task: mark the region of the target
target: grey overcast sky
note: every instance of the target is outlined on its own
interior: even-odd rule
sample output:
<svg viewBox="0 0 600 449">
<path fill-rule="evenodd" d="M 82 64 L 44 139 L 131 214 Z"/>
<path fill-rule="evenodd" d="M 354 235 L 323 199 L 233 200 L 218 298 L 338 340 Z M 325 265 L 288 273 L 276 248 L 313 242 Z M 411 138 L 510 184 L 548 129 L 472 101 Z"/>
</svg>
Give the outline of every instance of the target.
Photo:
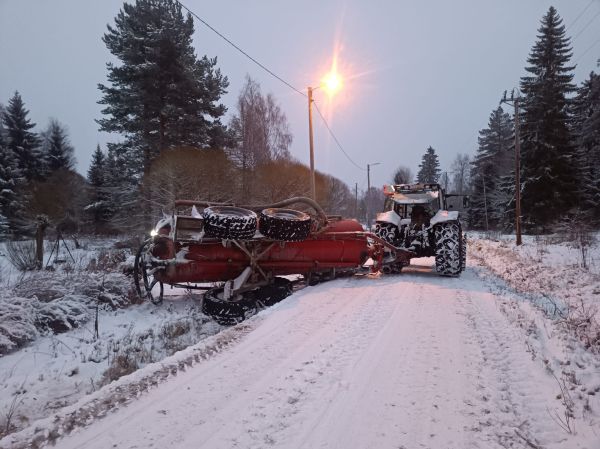
<svg viewBox="0 0 600 449">
<path fill-rule="evenodd" d="M 474 154 L 478 130 L 485 126 L 503 91 L 517 86 L 542 18 L 552 4 L 557 8 L 573 41 L 576 81 L 581 82 L 596 67 L 600 52 L 600 0 L 397 0 L 345 1 L 225 0 L 215 1 L 187 0 L 183 3 L 257 59 L 301 90 L 319 83 L 337 47 L 342 75 L 351 76 L 342 92 L 329 105 L 324 91 L 317 91 L 314 96 L 330 120 L 331 127 L 351 158 L 363 167 L 368 163 L 382 163 L 372 168 L 372 186 L 389 182 L 396 166 L 407 165 L 415 172 L 426 147 L 432 145 L 440 156 L 442 169 L 448 169 L 457 152 Z M 117 0 L 0 0 L 0 102 L 5 104 L 15 90 L 19 90 L 40 131 L 52 116 L 68 126 L 76 154 L 78 171 L 85 175 L 94 146 L 118 139 L 113 135 L 99 133 L 94 119 L 100 118 L 98 83 L 106 81 L 105 63 L 112 58 L 100 39 L 124 2 Z M 222 99 L 231 113 L 246 73 L 260 82 L 264 92 L 273 92 L 287 114 L 294 137 L 291 153 L 301 161 L 308 162 L 307 100 L 261 70 L 201 24 L 197 22 L 194 43 L 198 55 L 217 56 L 220 69 L 230 80 L 229 93 Z M 366 188 L 366 172 L 357 168 L 337 149 L 321 122 L 315 117 L 316 169 L 335 175 L 353 187 Z"/>
</svg>

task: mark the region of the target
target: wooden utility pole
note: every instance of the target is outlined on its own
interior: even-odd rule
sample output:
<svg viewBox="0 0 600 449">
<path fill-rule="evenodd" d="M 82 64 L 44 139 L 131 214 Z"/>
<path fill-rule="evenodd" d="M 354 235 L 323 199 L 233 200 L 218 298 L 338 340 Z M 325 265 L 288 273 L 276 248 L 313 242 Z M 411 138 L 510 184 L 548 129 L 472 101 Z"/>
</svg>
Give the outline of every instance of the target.
<svg viewBox="0 0 600 449">
<path fill-rule="evenodd" d="M 483 190 L 484 198 L 484 207 L 485 217 L 486 231 L 489 231 L 488 212 L 487 203 L 486 186 L 485 175 L 485 171 L 486 170 L 482 171 Z"/>
<path fill-rule="evenodd" d="M 367 164 L 367 181 L 368 186 L 367 187 L 366 204 L 366 208 L 367 230 L 370 231 L 371 220 L 370 213 L 370 167 L 375 165 L 379 165 L 381 163 L 379 162 L 375 162 L 377 163 Z"/>
<path fill-rule="evenodd" d="M 312 111 L 312 104 L 313 100 L 312 96 L 313 92 L 313 88 L 308 86 L 308 103 L 309 125 L 309 136 L 310 158 L 310 166 L 311 186 L 311 198 L 316 201 L 315 171 L 314 164 L 314 151 L 313 134 Z"/>
<path fill-rule="evenodd" d="M 359 219 L 358 218 L 358 184 L 356 181 L 355 186 L 355 210 L 354 212 L 355 218 Z"/>
<path fill-rule="evenodd" d="M 513 104 L 514 108 L 515 130 L 515 209 L 515 221 L 516 245 L 522 245 L 521 224 L 521 203 L 520 168 L 520 123 L 519 118 L 520 112 L 519 110 L 521 98 L 517 90 L 517 94 L 515 97 L 515 89 L 512 90 L 510 99 L 507 99 L 505 90 L 501 103 Z"/>
<path fill-rule="evenodd" d="M 366 215 L 367 227 L 367 231 L 370 231 L 370 197 L 370 164 L 367 164 L 367 193 L 365 198 L 366 200 Z"/>
</svg>

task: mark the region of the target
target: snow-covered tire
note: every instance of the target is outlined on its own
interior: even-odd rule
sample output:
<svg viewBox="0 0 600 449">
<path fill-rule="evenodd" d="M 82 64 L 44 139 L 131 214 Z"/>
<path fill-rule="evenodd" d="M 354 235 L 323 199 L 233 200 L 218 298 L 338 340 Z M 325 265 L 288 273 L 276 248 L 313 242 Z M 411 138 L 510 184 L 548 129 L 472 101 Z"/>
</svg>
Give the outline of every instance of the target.
<svg viewBox="0 0 600 449">
<path fill-rule="evenodd" d="M 465 233 L 464 235 L 463 233 L 461 243 L 462 241 L 461 250 L 461 271 L 463 271 L 466 269 L 467 253 L 467 237 Z"/>
<path fill-rule="evenodd" d="M 437 273 L 443 276 L 459 276 L 462 270 L 463 261 L 461 252 L 462 240 L 462 231 L 459 222 L 447 222 L 436 225 L 434 229 L 436 246 L 435 249 L 435 260 Z"/>
<path fill-rule="evenodd" d="M 203 213 L 204 219 L 204 231 L 206 236 L 211 237 L 233 240 L 245 240 L 250 239 L 254 236 L 257 226 L 257 215 L 252 211 L 246 209 L 230 206 L 214 206 L 204 209 Z"/>
<path fill-rule="evenodd" d="M 270 239 L 285 241 L 301 241 L 306 239 L 310 233 L 311 229 L 311 217 L 307 214 L 296 210 L 279 208 L 269 208 L 264 210 L 260 213 L 259 224 L 259 230 L 261 234 Z"/>
<path fill-rule="evenodd" d="M 202 309 L 205 314 L 210 316 L 221 325 L 234 325 L 254 315 L 264 308 L 269 307 L 284 299 L 292 293 L 292 285 L 290 281 L 284 278 L 275 277 L 272 283 L 252 291 L 248 291 L 238 295 L 228 301 L 223 299 L 223 287 L 208 290 L 204 295 Z"/>
<path fill-rule="evenodd" d="M 377 222 L 375 225 L 374 233 L 383 240 L 395 246 L 400 246 L 400 231 L 398 227 L 392 223 L 384 222 Z"/>
</svg>

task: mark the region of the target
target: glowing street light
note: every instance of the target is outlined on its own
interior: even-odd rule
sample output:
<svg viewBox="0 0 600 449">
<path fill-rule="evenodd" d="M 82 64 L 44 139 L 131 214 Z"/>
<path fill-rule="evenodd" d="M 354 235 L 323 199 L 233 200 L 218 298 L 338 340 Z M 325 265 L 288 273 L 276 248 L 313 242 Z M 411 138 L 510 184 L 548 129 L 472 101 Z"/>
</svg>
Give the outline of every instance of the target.
<svg viewBox="0 0 600 449">
<path fill-rule="evenodd" d="M 330 72 L 323 78 L 321 86 L 327 91 L 329 95 L 333 95 L 342 88 L 342 80 L 335 69 L 331 69 L 333 70 Z"/>
<path fill-rule="evenodd" d="M 307 89 L 308 93 L 308 108 L 309 130 L 310 161 L 311 183 L 311 198 L 316 201 L 315 169 L 314 166 L 314 150 L 313 135 L 312 114 L 313 91 L 321 88 L 327 92 L 331 97 L 342 88 L 343 82 L 336 69 L 336 62 L 335 61 L 331 70 L 322 80 L 321 84 L 314 88 L 309 86 Z"/>
</svg>

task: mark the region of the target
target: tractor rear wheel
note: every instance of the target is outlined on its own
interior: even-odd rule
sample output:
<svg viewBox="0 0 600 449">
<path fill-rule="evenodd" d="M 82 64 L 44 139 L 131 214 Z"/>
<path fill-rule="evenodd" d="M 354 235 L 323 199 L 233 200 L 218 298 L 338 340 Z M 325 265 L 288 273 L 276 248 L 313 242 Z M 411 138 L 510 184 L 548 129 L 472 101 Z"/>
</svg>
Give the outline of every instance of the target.
<svg viewBox="0 0 600 449">
<path fill-rule="evenodd" d="M 435 226 L 434 230 L 435 234 L 435 253 L 436 271 L 443 276 L 459 276 L 462 270 L 463 261 L 461 247 L 463 243 L 462 238 L 462 231 L 459 222 L 445 222 Z"/>
<path fill-rule="evenodd" d="M 274 208 L 269 208 L 264 210 L 260 213 L 259 226 L 259 230 L 265 237 L 276 240 L 287 241 L 301 241 L 306 239 L 310 233 L 311 227 L 311 217 L 306 213 L 290 209 Z"/>
<path fill-rule="evenodd" d="M 204 209 L 204 232 L 209 237 L 233 240 L 245 240 L 250 239 L 254 236 L 257 226 L 257 215 L 252 211 L 246 209 L 230 206 L 215 206 Z"/>
<path fill-rule="evenodd" d="M 461 251 L 461 271 L 463 271 L 466 269 L 467 253 L 467 238 L 466 234 L 463 234 L 461 244 L 462 242 Z"/>
</svg>

